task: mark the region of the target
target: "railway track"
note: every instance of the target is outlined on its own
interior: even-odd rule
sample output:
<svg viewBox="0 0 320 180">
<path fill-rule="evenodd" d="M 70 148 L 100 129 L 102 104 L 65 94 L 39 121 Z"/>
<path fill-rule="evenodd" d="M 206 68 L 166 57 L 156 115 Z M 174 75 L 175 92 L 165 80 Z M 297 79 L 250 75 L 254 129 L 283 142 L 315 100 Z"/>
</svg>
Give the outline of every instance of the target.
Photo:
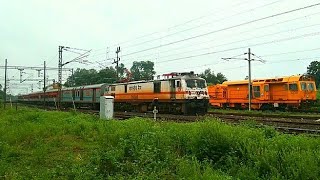
<svg viewBox="0 0 320 180">
<path fill-rule="evenodd" d="M 303 133 L 314 134 L 320 135 L 320 122 L 315 120 L 305 119 L 300 119 L 298 118 L 294 119 L 282 118 L 256 117 L 228 115 L 217 115 L 211 113 L 205 116 L 187 116 L 167 114 L 157 114 L 157 120 L 164 121 L 186 122 L 190 122 L 201 121 L 206 118 L 213 117 L 223 122 L 234 124 L 239 124 L 250 120 L 254 121 L 258 123 L 257 128 L 265 125 L 271 126 L 280 131 L 286 133 L 292 133 L 299 134 Z M 149 113 L 135 113 L 115 112 L 115 118 L 120 119 L 128 119 L 134 117 L 153 118 L 153 114 Z"/>
<path fill-rule="evenodd" d="M 265 125 L 272 126 L 276 129 L 282 132 L 293 133 L 300 133 L 319 134 L 320 136 L 320 123 L 317 119 L 313 118 L 297 118 L 299 117 L 291 118 L 293 117 L 288 118 L 278 117 L 279 118 L 272 117 L 258 116 L 250 115 L 252 116 L 247 115 L 243 116 L 244 115 L 233 115 L 227 114 L 229 115 L 219 113 L 215 114 L 216 113 L 209 113 L 209 116 L 217 118 L 224 122 L 235 124 L 239 124 L 245 122 L 249 120 L 253 121 L 261 125 Z"/>
<path fill-rule="evenodd" d="M 256 127 L 260 127 L 265 125 L 273 127 L 279 131 L 286 133 L 290 133 L 299 134 L 304 133 L 320 135 L 320 122 L 317 118 L 305 116 L 284 117 L 280 117 L 276 115 L 271 114 L 267 116 L 250 114 L 242 114 L 240 115 L 235 113 L 233 114 L 226 114 L 220 113 L 210 112 L 204 116 L 190 116 L 167 114 L 157 114 L 157 121 L 190 122 L 202 121 L 207 118 L 214 118 L 223 122 L 233 124 L 240 124 L 249 120 L 253 121 L 257 123 Z M 120 112 L 115 112 L 114 117 L 119 120 L 123 120 L 135 117 L 141 117 L 146 118 L 153 119 L 153 113 Z M 95 115 L 99 116 L 99 111 L 95 110 L 85 109 L 77 109 L 76 111 L 89 114 Z M 50 108 L 46 110 L 57 110 L 53 108 Z M 66 109 L 64 111 L 71 111 Z"/>
</svg>

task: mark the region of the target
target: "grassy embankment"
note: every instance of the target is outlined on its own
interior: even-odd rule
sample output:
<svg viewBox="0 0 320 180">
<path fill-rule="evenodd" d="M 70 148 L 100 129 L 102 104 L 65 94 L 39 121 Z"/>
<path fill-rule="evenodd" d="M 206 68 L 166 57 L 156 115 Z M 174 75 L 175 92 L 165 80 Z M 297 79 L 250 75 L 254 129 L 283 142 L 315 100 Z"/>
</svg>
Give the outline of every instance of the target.
<svg viewBox="0 0 320 180">
<path fill-rule="evenodd" d="M 21 109 L 17 111 L 13 110 L 0 110 L 0 178 L 27 179 L 31 178 L 44 179 L 60 178 L 77 179 L 133 178 L 152 179 L 156 178 L 175 179 L 179 178 L 194 179 L 230 179 L 234 178 L 247 179 L 316 179 L 320 177 L 320 139 L 310 137 L 279 134 L 271 128 L 257 129 L 249 124 L 241 126 L 230 126 L 210 119 L 202 122 L 188 123 L 158 122 L 137 118 L 126 121 L 107 121 L 99 120 L 93 116 L 75 113 L 55 112 L 46 112 L 39 110 Z"/>
</svg>

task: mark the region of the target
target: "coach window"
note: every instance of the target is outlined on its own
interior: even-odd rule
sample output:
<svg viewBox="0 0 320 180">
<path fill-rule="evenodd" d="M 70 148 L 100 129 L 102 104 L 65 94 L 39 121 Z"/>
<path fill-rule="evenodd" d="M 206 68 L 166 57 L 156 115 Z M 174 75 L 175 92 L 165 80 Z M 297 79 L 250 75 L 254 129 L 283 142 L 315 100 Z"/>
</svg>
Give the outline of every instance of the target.
<svg viewBox="0 0 320 180">
<path fill-rule="evenodd" d="M 127 93 L 127 85 L 124 85 L 125 93 Z"/>
<path fill-rule="evenodd" d="M 110 89 L 110 91 L 115 91 L 115 86 L 111 86 Z"/>
<path fill-rule="evenodd" d="M 298 91 L 298 87 L 296 83 L 292 84 L 289 84 L 289 90 L 292 91 Z"/>
<path fill-rule="evenodd" d="M 259 98 L 260 96 L 260 86 L 253 86 L 254 96 L 254 97 Z"/>
<path fill-rule="evenodd" d="M 305 82 L 301 82 L 300 84 L 301 88 L 302 91 L 306 91 L 307 90 L 307 86 Z"/>
<path fill-rule="evenodd" d="M 161 82 L 159 81 L 155 81 L 154 84 L 154 93 L 160 93 L 161 91 Z"/>
</svg>

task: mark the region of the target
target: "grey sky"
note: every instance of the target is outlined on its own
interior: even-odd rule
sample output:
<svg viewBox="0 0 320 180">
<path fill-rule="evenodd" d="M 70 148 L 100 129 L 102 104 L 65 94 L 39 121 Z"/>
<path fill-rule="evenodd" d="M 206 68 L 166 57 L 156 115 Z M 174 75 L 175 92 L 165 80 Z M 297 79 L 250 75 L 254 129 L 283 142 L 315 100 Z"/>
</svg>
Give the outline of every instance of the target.
<svg viewBox="0 0 320 180">
<path fill-rule="evenodd" d="M 320 6 L 315 7 L 241 26 L 228 30 L 224 30 L 188 40 L 177 42 L 181 40 L 222 29 L 253 20 L 297 8 L 317 3 L 317 0 L 234 0 L 218 1 L 214 0 L 180 1 L 166 0 L 108 1 L 70 0 L 66 1 L 58 0 L 54 1 L 46 0 L 20 1 L 16 0 L 0 0 L 0 60 L 4 65 L 4 59 L 8 59 L 9 65 L 25 65 L 42 66 L 45 59 L 50 67 L 57 67 L 58 61 L 58 46 L 60 45 L 92 50 L 88 60 L 92 63 L 88 65 L 73 63 L 65 67 L 74 68 L 101 68 L 101 64 L 111 65 L 111 60 L 106 60 L 106 55 L 110 58 L 114 57 L 116 46 L 121 46 L 121 62 L 130 68 L 133 61 L 148 60 L 154 61 L 156 70 L 158 74 L 175 71 L 188 71 L 193 70 L 198 73 L 202 72 L 205 68 L 210 68 L 216 72 L 222 72 L 229 80 L 243 79 L 247 74 L 247 62 L 239 60 L 222 61 L 221 57 L 232 57 L 245 53 L 250 46 L 253 52 L 268 62 L 264 64 L 257 62 L 253 62 L 252 73 L 254 78 L 279 76 L 303 73 L 310 62 L 320 58 L 319 34 L 311 34 L 319 32 Z M 9 70 L 9 78 L 19 78 L 19 70 Z M 64 51 L 64 61 L 70 60 L 77 55 Z M 14 86 L 9 86 L 12 93 L 26 92 Z M 25 77 L 36 77 L 36 71 L 26 71 Z M 49 72 L 50 79 L 57 79 L 57 72 Z M 3 83 L 4 73 L 2 69 L 0 76 Z M 209 55 L 197 56 L 208 52 L 213 53 Z M 296 53 L 279 54 L 293 51 Z M 65 79 L 69 73 L 64 73 Z M 38 85 L 34 84 L 35 91 Z M 109 53 L 105 55 L 108 47 Z"/>
</svg>

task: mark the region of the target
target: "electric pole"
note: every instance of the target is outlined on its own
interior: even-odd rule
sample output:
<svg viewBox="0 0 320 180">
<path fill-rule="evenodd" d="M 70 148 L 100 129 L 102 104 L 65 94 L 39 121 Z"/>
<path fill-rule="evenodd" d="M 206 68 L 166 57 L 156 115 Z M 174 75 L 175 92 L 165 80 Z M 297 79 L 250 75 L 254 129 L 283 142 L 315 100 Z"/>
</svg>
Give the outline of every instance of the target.
<svg viewBox="0 0 320 180">
<path fill-rule="evenodd" d="M 121 46 L 117 47 L 116 52 L 117 56 L 115 61 L 114 59 L 113 65 L 115 62 L 116 66 L 117 80 L 119 80 L 119 64 L 118 64 L 120 60 L 119 56 L 118 55 L 120 51 L 120 47 Z"/>
<path fill-rule="evenodd" d="M 248 55 L 248 58 L 235 58 L 242 55 L 243 55 L 243 54 L 229 58 L 221 58 L 224 60 L 228 60 L 235 59 L 244 60 L 248 61 L 248 110 L 251 111 L 252 92 L 252 88 L 251 73 L 251 61 L 255 61 L 257 60 L 253 59 L 251 59 L 251 56 L 254 56 L 260 59 L 258 60 L 257 61 L 259 61 L 265 63 L 265 60 L 261 59 L 260 57 L 255 55 L 256 54 L 251 53 L 251 50 L 252 49 L 248 48 L 248 53 L 244 53 L 244 55 Z"/>
<path fill-rule="evenodd" d="M 251 51 L 249 47 L 248 49 L 248 60 L 247 58 L 248 64 L 248 84 L 249 98 L 248 96 L 249 100 L 249 106 L 248 108 L 250 112 L 251 110 L 251 105 L 252 91 L 252 87 L 251 82 L 252 84 L 251 79 Z"/>
<path fill-rule="evenodd" d="M 46 106 L 46 61 L 44 61 L 44 74 L 43 72 L 44 77 L 43 92 L 43 97 L 44 103 L 43 101 L 44 105 L 44 109 Z"/>
<path fill-rule="evenodd" d="M 62 76 L 62 51 L 64 47 L 65 46 L 59 46 L 59 56 L 58 71 L 58 109 L 60 108 L 61 96 Z"/>
<path fill-rule="evenodd" d="M 72 67 L 71 74 L 72 79 L 71 86 L 74 86 L 75 83 L 74 70 Z"/>
<path fill-rule="evenodd" d="M 4 95 L 3 99 L 4 105 L 4 110 L 6 107 L 6 100 L 7 86 L 7 59 L 5 59 L 5 78 L 4 91 Z"/>
<path fill-rule="evenodd" d="M 86 50 L 75 48 L 67 47 L 63 46 L 59 46 L 59 55 L 58 72 L 58 104 L 57 102 L 58 109 L 60 109 L 62 94 L 62 90 L 61 92 L 62 86 L 62 67 L 67 64 L 78 61 L 89 56 L 88 53 L 90 53 L 91 50 Z M 78 54 L 80 54 L 79 56 L 70 61 L 63 63 L 62 56 L 62 54 L 63 50 L 64 50 Z M 81 51 L 85 51 L 85 53 L 79 53 L 71 50 Z"/>
</svg>

